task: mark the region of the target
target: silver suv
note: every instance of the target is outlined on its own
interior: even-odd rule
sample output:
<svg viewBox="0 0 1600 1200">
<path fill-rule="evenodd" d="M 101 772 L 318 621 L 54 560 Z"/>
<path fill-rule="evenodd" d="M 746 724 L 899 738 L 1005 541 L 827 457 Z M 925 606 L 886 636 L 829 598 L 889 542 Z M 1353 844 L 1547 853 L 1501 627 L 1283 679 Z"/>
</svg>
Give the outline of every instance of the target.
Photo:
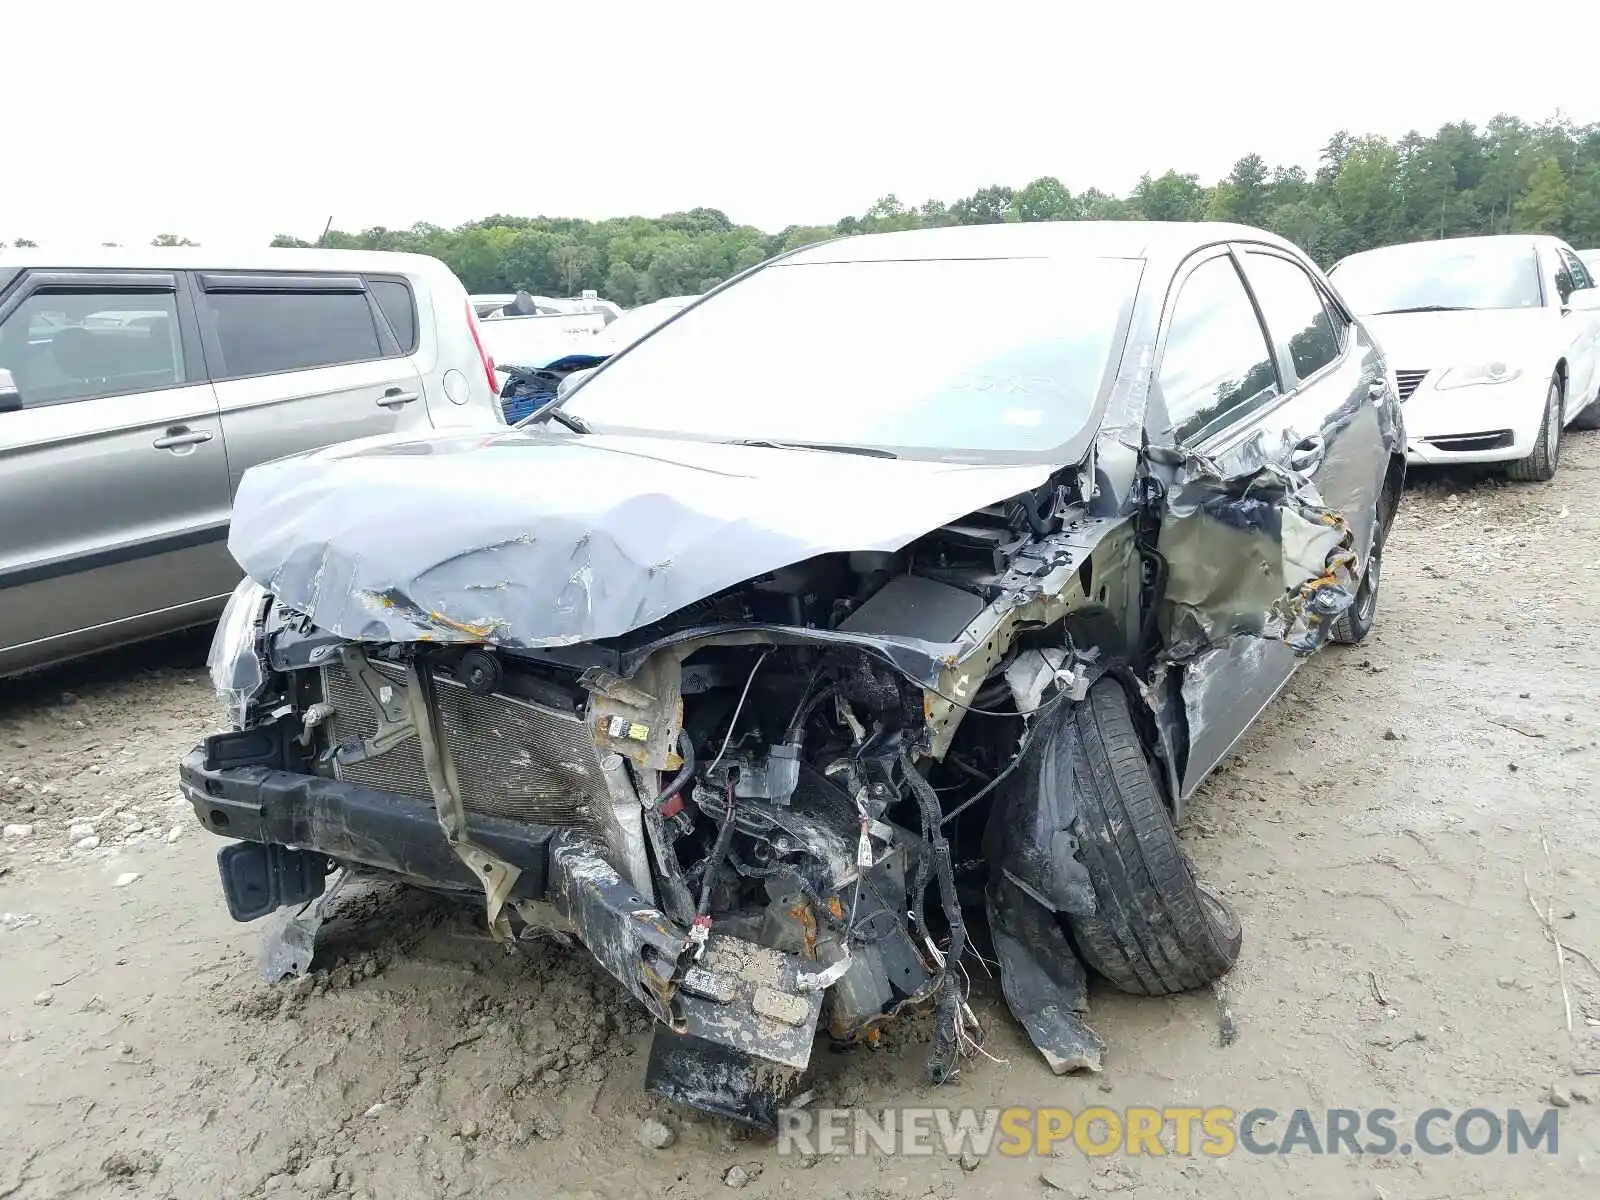
<svg viewBox="0 0 1600 1200">
<path fill-rule="evenodd" d="M 244 471 L 256 464 L 355 438 L 406 430 L 502 424 L 494 373 L 465 290 L 447 266 L 431 257 L 358 251 L 155 248 L 68 256 L 37 249 L 0 252 L 0 677 L 214 619 L 241 575 L 226 546 L 232 498 Z"/>
</svg>

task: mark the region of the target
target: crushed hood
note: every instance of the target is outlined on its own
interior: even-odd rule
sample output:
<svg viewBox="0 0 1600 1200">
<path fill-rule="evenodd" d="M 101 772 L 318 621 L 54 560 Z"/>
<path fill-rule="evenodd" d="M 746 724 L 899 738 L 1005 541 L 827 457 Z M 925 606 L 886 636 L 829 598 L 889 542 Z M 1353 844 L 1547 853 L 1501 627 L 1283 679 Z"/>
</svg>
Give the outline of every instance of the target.
<svg viewBox="0 0 1600 1200">
<path fill-rule="evenodd" d="M 555 646 L 618 636 L 743 581 L 829 551 L 894 551 L 950 520 L 1044 483 L 1050 469 L 1040 465 L 967 465 L 640 437 L 564 434 L 536 428 L 492 434 L 372 439 L 255 467 L 243 476 L 234 507 L 228 548 L 248 575 L 320 627 L 343 637 L 372 641 L 488 641 L 520 648 Z"/>
</svg>

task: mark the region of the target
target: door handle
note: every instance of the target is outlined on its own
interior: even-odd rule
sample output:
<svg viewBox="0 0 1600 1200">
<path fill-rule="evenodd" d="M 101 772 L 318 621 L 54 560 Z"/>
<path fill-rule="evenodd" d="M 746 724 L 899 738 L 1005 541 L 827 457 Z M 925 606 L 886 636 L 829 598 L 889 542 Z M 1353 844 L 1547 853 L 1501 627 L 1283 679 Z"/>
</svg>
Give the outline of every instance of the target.
<svg viewBox="0 0 1600 1200">
<path fill-rule="evenodd" d="M 205 430 L 192 430 L 186 426 L 175 426 L 167 430 L 166 434 L 155 439 L 152 444 L 154 448 L 166 450 L 201 444 L 213 439 L 213 433 Z"/>
<path fill-rule="evenodd" d="M 391 387 L 375 402 L 379 406 L 393 410 L 416 401 L 421 397 L 418 392 L 406 392 L 397 387 Z"/>
<path fill-rule="evenodd" d="M 1322 463 L 1326 450 L 1325 439 L 1318 434 L 1305 439 L 1296 445 L 1289 455 L 1289 465 L 1291 469 L 1303 473 L 1314 470 Z"/>
</svg>

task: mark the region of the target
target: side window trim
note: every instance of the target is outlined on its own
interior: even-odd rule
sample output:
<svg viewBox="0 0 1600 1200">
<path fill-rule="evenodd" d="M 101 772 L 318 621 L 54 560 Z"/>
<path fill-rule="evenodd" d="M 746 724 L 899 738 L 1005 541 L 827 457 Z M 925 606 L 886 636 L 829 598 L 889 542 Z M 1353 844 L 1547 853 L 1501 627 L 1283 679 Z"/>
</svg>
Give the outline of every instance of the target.
<svg viewBox="0 0 1600 1200">
<path fill-rule="evenodd" d="M 1533 251 L 1541 290 L 1541 298 L 1545 306 L 1550 306 L 1550 300 L 1555 299 L 1554 307 L 1560 308 L 1565 306 L 1567 296 L 1562 291 L 1562 277 L 1567 271 L 1558 250 L 1547 244 L 1541 247 L 1536 245 Z M 1549 293 L 1549 288 L 1553 284 L 1555 291 L 1553 298 Z"/>
<path fill-rule="evenodd" d="M 175 278 L 179 325 L 184 358 L 186 379 L 189 384 L 208 383 L 210 378 L 206 364 L 201 336 L 201 325 L 188 272 L 176 272 Z"/>
<path fill-rule="evenodd" d="M 1175 427 L 1171 432 L 1178 444 L 1203 445 L 1233 433 L 1261 415 L 1275 409 L 1285 398 L 1282 368 L 1262 315 L 1259 304 L 1244 275 L 1241 262 L 1230 243 L 1216 243 L 1196 250 L 1180 264 L 1163 304 L 1151 380 L 1159 388 L 1160 373 L 1164 362 L 1173 318 L 1185 285 L 1198 268 L 1218 258 L 1227 259 L 1255 316 L 1256 326 L 1268 358 L 1272 362 L 1278 394 L 1266 402 L 1247 409 L 1239 406 L 1222 413 L 1207 426 L 1182 439 Z M 1168 402 L 1163 392 L 1162 401 L 1165 410 Z M 1171 411 L 1167 410 L 1167 419 L 1172 420 Z"/>
<path fill-rule="evenodd" d="M 31 291 L 61 290 L 96 291 L 165 291 L 176 290 L 177 276 L 171 272 L 134 269 L 120 270 L 67 270 L 46 268 L 26 271 L 26 283 Z"/>
<path fill-rule="evenodd" d="M 1593 283 L 1586 266 L 1576 254 L 1566 246 L 1557 246 L 1557 254 L 1574 285 L 1574 290 L 1580 290 L 1586 287 L 1592 287 Z"/>
<path fill-rule="evenodd" d="M 1339 354 L 1308 376 L 1301 377 L 1293 360 L 1287 338 L 1280 347 L 1268 323 L 1247 270 L 1241 268 L 1241 275 L 1250 294 L 1258 316 L 1266 332 L 1278 371 L 1281 392 L 1285 396 L 1291 395 L 1304 385 L 1338 367 L 1349 352 L 1350 340 L 1348 334 L 1349 320 L 1345 318 L 1342 306 L 1337 304 L 1315 276 L 1305 269 L 1304 264 L 1278 247 L 1268 243 L 1241 242 L 1230 245 L 1230 249 L 1235 253 L 1240 267 L 1244 268 L 1247 254 L 1252 254 L 1279 259 L 1295 267 L 1309 282 L 1339 335 Z M 1340 320 L 1335 322 L 1336 313 Z"/>
<path fill-rule="evenodd" d="M 409 279 L 403 275 L 381 274 L 368 274 L 363 277 L 380 321 L 380 333 L 387 325 L 400 355 L 409 355 L 417 352 L 420 347 L 421 335 L 420 315 L 417 298 Z M 412 327 L 412 338 L 409 346 L 400 341 L 399 332 L 390 325 L 372 286 L 374 282 L 392 284 L 403 288 L 410 306 Z"/>
<path fill-rule="evenodd" d="M 204 357 L 206 378 L 215 383 L 355 365 L 406 356 L 363 276 L 333 273 L 274 274 L 255 272 L 192 271 L 184 273 L 189 276 L 199 341 Z M 313 367 L 297 367 L 284 370 L 244 374 L 228 372 L 219 338 L 211 320 L 201 318 L 200 299 L 209 293 L 294 294 L 308 292 L 361 295 L 365 297 L 379 345 L 379 356 Z"/>
<path fill-rule="evenodd" d="M 328 292 L 343 294 L 363 293 L 367 291 L 364 280 L 358 275 L 310 273 L 294 274 L 209 271 L 198 273 L 198 281 L 203 291 L 210 293 L 242 292 L 261 293 L 287 292 L 291 293 Z"/>
<path fill-rule="evenodd" d="M 64 292 L 92 292 L 173 295 L 184 379 L 175 382 L 109 391 L 96 396 L 57 400 L 25 405 L 25 409 L 84 403 L 191 387 L 208 382 L 208 376 L 186 272 L 164 272 L 138 268 L 78 270 L 32 268 L 20 270 L 0 302 L 0 327 L 33 296 Z"/>
<path fill-rule="evenodd" d="M 202 315 L 199 306 L 202 290 L 197 272 L 184 272 L 195 316 L 205 368 L 206 378 L 213 383 L 219 382 L 226 377 L 222 368 L 221 350 L 212 323 Z"/>
</svg>

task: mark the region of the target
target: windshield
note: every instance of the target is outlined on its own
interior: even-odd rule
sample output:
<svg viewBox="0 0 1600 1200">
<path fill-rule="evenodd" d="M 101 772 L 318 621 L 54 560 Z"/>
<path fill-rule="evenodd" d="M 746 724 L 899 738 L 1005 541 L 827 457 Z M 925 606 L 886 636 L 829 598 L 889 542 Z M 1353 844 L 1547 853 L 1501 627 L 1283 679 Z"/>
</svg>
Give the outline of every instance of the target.
<svg viewBox="0 0 1600 1200">
<path fill-rule="evenodd" d="M 1543 305 L 1535 250 L 1524 240 L 1443 241 L 1405 244 L 1356 254 L 1336 265 L 1329 274 L 1340 292 L 1359 315 L 1418 310 L 1531 308 Z"/>
<path fill-rule="evenodd" d="M 1041 259 L 917 260 L 776 264 L 711 297 L 622 354 L 573 392 L 564 410 L 596 429 L 671 434 L 721 441 L 767 441 L 883 448 L 910 455 L 976 457 L 1041 453 L 1071 441 L 1084 427 L 1121 339 L 1143 264 L 1136 259 Z"/>
</svg>

